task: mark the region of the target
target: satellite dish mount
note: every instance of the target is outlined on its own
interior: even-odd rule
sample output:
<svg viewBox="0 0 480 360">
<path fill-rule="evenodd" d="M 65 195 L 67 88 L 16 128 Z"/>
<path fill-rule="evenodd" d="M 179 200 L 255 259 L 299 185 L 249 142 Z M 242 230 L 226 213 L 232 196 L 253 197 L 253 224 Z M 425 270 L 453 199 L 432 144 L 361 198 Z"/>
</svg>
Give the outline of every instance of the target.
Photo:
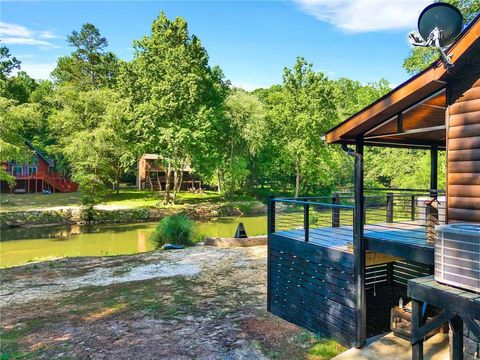
<svg viewBox="0 0 480 360">
<path fill-rule="evenodd" d="M 426 7 L 421 13 L 418 20 L 418 32 L 413 31 L 409 33 L 409 41 L 414 46 L 430 47 L 436 49 L 444 62 L 446 67 L 450 67 L 454 66 L 450 56 L 445 53 L 445 50 L 452 44 L 455 39 L 461 32 L 463 28 L 463 16 L 457 8 L 449 4 L 440 2 L 436 2 Z"/>
</svg>

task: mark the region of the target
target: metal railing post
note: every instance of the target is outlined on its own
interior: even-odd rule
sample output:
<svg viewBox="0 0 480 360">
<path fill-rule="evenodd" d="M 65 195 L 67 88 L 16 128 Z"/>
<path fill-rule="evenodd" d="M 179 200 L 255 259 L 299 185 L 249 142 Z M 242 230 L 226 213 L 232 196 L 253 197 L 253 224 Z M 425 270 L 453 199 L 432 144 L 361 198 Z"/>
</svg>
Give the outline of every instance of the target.
<svg viewBox="0 0 480 360">
<path fill-rule="evenodd" d="M 340 227 L 340 210 L 338 207 L 334 206 L 332 208 L 332 227 Z M 332 199 L 332 204 L 335 205 L 339 205 L 340 203 L 340 197 L 339 193 L 334 193 Z"/>
<path fill-rule="evenodd" d="M 410 203 L 411 217 L 411 221 L 414 221 L 415 219 L 415 211 L 416 213 L 415 206 L 415 195 L 411 195 Z"/>
<path fill-rule="evenodd" d="M 306 199 L 304 199 L 304 234 L 305 242 L 308 242 L 309 240 L 309 207 L 308 200 Z"/>
<path fill-rule="evenodd" d="M 393 223 L 393 219 L 394 203 L 394 194 L 392 193 L 387 193 L 387 194 L 386 221 L 388 223 Z"/>
<path fill-rule="evenodd" d="M 275 202 L 274 195 L 270 195 L 268 201 L 268 211 L 267 209 L 268 215 L 268 221 L 267 230 L 268 234 L 274 233 L 275 231 Z"/>
</svg>

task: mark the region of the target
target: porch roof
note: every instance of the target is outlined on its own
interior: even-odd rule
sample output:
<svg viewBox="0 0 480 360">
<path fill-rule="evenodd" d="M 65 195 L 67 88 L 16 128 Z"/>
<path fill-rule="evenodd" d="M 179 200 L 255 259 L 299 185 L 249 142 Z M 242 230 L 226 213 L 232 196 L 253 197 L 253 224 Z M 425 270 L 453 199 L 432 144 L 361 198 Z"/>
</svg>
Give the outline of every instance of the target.
<svg viewBox="0 0 480 360">
<path fill-rule="evenodd" d="M 463 66 L 462 57 L 473 46 L 480 47 L 480 15 L 478 15 L 464 30 L 447 52 L 451 56 L 455 67 L 450 70 L 445 68 L 443 62 L 439 59 L 423 71 L 409 79 L 379 99 L 330 130 L 325 135 L 326 143 L 354 143 L 357 137 L 363 137 L 366 145 L 392 146 L 418 148 L 429 148 L 434 145 L 445 149 L 446 141 L 445 115 L 447 106 L 446 86 L 450 78 Z"/>
</svg>

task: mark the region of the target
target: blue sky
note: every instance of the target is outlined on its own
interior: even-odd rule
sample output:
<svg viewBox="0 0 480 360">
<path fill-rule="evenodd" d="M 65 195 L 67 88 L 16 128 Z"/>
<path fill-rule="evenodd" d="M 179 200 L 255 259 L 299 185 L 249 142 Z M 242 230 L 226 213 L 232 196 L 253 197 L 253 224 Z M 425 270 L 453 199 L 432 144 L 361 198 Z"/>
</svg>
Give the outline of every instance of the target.
<svg viewBox="0 0 480 360">
<path fill-rule="evenodd" d="M 47 78 L 58 57 L 72 52 L 65 40 L 66 36 L 86 22 L 92 22 L 110 42 L 110 50 L 125 60 L 131 59 L 133 54 L 132 41 L 150 33 L 150 24 L 162 9 L 170 17 L 182 16 L 188 21 L 190 32 L 198 36 L 209 53 L 211 65 L 221 65 L 228 80 L 248 90 L 258 87 L 265 87 L 281 82 L 282 71 L 285 66 L 292 66 L 297 56 L 304 56 L 318 70 L 333 78 L 348 77 L 365 83 L 385 77 L 394 86 L 409 78 L 402 68 L 403 59 L 408 55 L 407 33 L 415 28 L 416 19 L 420 11 L 430 1 L 424 0 L 351 0 L 294 0 L 290 1 L 207 1 L 129 2 L 125 1 L 43 2 L 2 2 L 0 11 L 0 39 L 23 64 L 23 68 L 35 78 Z"/>
</svg>

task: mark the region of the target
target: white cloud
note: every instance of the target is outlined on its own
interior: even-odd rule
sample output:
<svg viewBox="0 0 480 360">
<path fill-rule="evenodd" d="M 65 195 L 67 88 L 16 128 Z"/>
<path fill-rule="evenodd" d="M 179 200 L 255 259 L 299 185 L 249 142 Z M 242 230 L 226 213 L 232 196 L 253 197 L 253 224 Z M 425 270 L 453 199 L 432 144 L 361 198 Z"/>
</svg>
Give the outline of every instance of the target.
<svg viewBox="0 0 480 360">
<path fill-rule="evenodd" d="M 21 71 L 23 71 L 27 72 L 29 76 L 35 79 L 41 79 L 43 80 L 50 79 L 50 73 L 52 72 L 56 65 L 55 63 L 34 63 L 22 62 L 21 65 Z"/>
<path fill-rule="evenodd" d="M 53 32 L 49 31 L 34 31 L 25 27 L 21 25 L 2 22 L 0 20 L 0 42 L 5 44 L 16 45 L 23 45 L 36 46 L 45 49 L 57 48 L 58 46 L 50 42 L 42 39 L 48 39 L 59 38 Z"/>
<path fill-rule="evenodd" d="M 60 37 L 56 35 L 51 31 L 39 31 L 38 33 L 39 37 L 45 39 L 49 39 L 60 38 Z"/>
<path fill-rule="evenodd" d="M 30 45 L 37 46 L 45 48 L 53 48 L 57 47 L 57 46 L 47 41 L 31 38 L 27 38 L 7 37 L 3 37 L 1 38 L 0 39 L 1 43 L 5 44 L 16 45 Z"/>
<path fill-rule="evenodd" d="M 0 22 L 0 36 L 5 36 L 24 37 L 28 37 L 32 36 L 32 32 L 25 27 L 20 25 L 15 24 L 11 24 L 3 22 Z"/>
<path fill-rule="evenodd" d="M 431 3 L 431 0 L 330 0 L 293 0 L 305 12 L 317 18 L 318 20 L 329 23 L 346 32 L 364 32 L 381 31 L 397 29 L 415 29 L 418 16 L 422 9 L 426 6 Z"/>
</svg>

